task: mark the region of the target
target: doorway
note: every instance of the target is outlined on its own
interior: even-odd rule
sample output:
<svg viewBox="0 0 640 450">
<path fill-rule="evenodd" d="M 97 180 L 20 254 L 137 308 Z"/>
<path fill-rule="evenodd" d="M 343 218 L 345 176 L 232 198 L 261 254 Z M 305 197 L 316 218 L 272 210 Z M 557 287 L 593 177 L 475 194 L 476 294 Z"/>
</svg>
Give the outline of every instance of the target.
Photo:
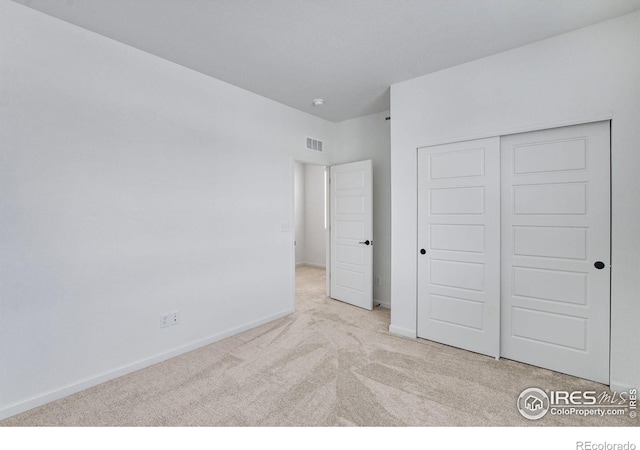
<svg viewBox="0 0 640 450">
<path fill-rule="evenodd" d="M 329 236 L 328 238 L 327 171 L 326 166 L 298 161 L 294 161 L 294 230 L 295 266 L 296 270 L 301 267 L 314 267 L 324 269 L 326 273 L 329 267 L 328 252 Z M 328 272 L 325 279 L 329 280 Z M 327 296 L 329 291 L 327 286 Z"/>
<path fill-rule="evenodd" d="M 292 254 L 294 263 L 293 304 L 295 309 L 295 268 L 304 266 L 324 269 L 326 296 L 368 310 L 373 310 L 373 227 L 372 160 L 367 160 L 335 165 L 330 167 L 293 160 L 293 188 L 292 196 L 294 232 Z"/>
</svg>

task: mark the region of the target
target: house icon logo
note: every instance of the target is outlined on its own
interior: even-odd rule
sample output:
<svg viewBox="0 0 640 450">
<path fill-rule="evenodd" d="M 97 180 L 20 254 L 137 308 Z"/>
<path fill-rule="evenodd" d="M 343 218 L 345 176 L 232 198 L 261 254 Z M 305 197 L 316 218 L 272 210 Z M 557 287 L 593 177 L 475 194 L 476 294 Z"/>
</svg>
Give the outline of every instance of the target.
<svg viewBox="0 0 640 450">
<path fill-rule="evenodd" d="M 548 412 L 550 403 L 547 394 L 539 388 L 528 388 L 523 391 L 518 398 L 517 405 L 519 411 L 522 416 L 530 420 L 536 420 L 542 418 Z"/>
<path fill-rule="evenodd" d="M 539 410 L 543 408 L 543 402 L 539 398 L 532 395 L 529 395 L 525 400 L 525 406 L 527 409 L 531 411 L 535 411 Z"/>
</svg>

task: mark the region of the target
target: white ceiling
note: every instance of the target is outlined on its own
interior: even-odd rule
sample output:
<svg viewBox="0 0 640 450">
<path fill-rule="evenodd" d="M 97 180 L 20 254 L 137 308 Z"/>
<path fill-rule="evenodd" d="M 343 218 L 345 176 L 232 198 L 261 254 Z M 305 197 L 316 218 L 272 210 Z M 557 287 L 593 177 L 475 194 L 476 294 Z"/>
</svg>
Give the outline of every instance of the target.
<svg viewBox="0 0 640 450">
<path fill-rule="evenodd" d="M 389 109 L 389 86 L 395 83 L 567 32 L 640 9 L 640 0 L 13 0 L 38 10 L 174 62 L 301 110 L 335 122 Z M 320 108 L 312 107 L 312 99 L 325 98 L 326 104 Z"/>
</svg>

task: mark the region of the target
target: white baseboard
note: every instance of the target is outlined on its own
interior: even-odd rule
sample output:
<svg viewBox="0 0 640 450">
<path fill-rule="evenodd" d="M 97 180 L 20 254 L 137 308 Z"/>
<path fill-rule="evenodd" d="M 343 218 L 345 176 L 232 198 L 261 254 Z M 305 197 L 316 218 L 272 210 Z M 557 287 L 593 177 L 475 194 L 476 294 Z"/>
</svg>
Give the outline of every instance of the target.
<svg viewBox="0 0 640 450">
<path fill-rule="evenodd" d="M 274 314 L 244 324 L 230 329 L 153 356 L 103 373 L 33 397 L 0 409 L 0 420 L 7 418 L 76 393 L 105 382 L 125 375 L 210 344 L 239 333 L 286 316 L 296 311 L 292 307 Z"/>
<path fill-rule="evenodd" d="M 324 264 L 320 264 L 308 262 L 304 262 L 302 263 L 297 263 L 296 266 L 308 266 L 320 268 L 325 269 L 326 267 L 326 265 Z"/>
<path fill-rule="evenodd" d="M 617 382 L 612 380 L 611 382 L 610 380 L 610 386 L 611 391 L 614 391 L 619 393 L 622 392 L 629 392 L 630 389 L 640 389 L 640 387 L 638 386 L 630 386 L 626 384 Z"/>
<path fill-rule="evenodd" d="M 389 327 L 389 332 L 392 334 L 410 338 L 417 338 L 417 333 L 415 329 L 408 329 L 391 325 Z"/>
<path fill-rule="evenodd" d="M 375 300 L 374 298 L 374 305 L 380 305 L 380 307 L 387 309 L 391 309 L 391 306 L 390 301 L 384 300 Z"/>
</svg>

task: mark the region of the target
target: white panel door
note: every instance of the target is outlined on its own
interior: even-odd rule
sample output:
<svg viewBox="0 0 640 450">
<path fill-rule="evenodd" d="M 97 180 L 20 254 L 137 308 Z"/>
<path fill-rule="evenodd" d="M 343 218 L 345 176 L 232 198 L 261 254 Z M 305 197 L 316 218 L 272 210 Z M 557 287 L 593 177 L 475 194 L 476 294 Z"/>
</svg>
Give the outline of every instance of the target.
<svg viewBox="0 0 640 450">
<path fill-rule="evenodd" d="M 418 152 L 418 314 L 417 333 L 420 337 L 495 357 L 499 356 L 500 336 L 500 145 L 498 137 L 422 148 Z"/>
<path fill-rule="evenodd" d="M 372 183 L 372 162 L 369 160 L 332 166 L 330 182 L 331 190 L 331 297 L 368 310 L 373 310 L 373 250 Z"/>
<path fill-rule="evenodd" d="M 609 121 L 506 136 L 501 139 L 502 167 L 502 320 L 501 352 L 504 357 L 607 384 L 609 380 L 610 258 L 610 160 Z"/>
</svg>

